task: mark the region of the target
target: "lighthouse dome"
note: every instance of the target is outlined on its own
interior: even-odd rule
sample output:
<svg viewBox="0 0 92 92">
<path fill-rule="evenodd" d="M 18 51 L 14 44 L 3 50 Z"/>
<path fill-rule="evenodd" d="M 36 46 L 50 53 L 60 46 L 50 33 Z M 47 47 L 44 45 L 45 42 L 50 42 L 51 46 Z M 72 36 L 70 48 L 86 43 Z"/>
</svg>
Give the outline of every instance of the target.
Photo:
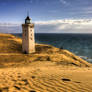
<svg viewBox="0 0 92 92">
<path fill-rule="evenodd" d="M 25 20 L 25 24 L 30 24 L 31 23 L 30 20 L 31 20 L 29 16 L 27 16 Z"/>
</svg>

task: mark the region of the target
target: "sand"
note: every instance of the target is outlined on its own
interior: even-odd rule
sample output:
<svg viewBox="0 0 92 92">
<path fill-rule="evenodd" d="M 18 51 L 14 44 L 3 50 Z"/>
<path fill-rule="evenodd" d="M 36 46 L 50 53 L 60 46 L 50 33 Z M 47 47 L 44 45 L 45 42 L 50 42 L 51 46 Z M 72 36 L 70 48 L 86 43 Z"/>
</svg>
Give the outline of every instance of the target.
<svg viewBox="0 0 92 92">
<path fill-rule="evenodd" d="M 67 50 L 61 49 L 48 45 L 40 44 L 36 44 L 36 52 L 32 54 L 27 55 L 22 53 L 22 43 L 21 39 L 14 36 L 10 34 L 0 34 L 0 92 L 92 92 L 92 64 L 91 64 L 84 60 Z"/>
<path fill-rule="evenodd" d="M 39 61 L 37 62 L 32 62 L 29 66 L 23 67 L 16 67 L 6 68 L 0 69 L 0 92 L 92 92 L 92 68 L 82 67 L 83 68 L 72 66 L 57 65 L 55 62 L 51 62 L 45 61 L 43 62 Z"/>
</svg>

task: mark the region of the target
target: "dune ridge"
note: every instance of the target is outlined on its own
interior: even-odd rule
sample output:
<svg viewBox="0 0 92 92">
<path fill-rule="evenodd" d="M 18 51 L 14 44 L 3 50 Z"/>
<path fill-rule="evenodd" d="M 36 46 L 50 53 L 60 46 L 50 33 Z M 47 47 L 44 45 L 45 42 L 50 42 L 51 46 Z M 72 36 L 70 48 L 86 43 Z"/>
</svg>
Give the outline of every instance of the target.
<svg viewBox="0 0 92 92">
<path fill-rule="evenodd" d="M 83 66 L 89 67 L 92 64 L 90 64 L 84 60 L 77 56 L 67 50 L 57 48 L 50 45 L 38 44 L 36 44 L 36 52 L 32 54 L 27 55 L 22 53 L 22 40 L 20 38 L 13 36 L 15 35 L 7 34 L 0 34 L 0 60 L 2 65 L 6 62 L 10 64 L 11 62 L 11 64 L 14 63 L 12 64 L 16 63 L 20 63 L 20 64 L 24 62 L 24 63 L 26 62 L 33 61 L 31 62 L 36 61 L 50 61 L 58 63 L 56 64 L 68 65 Z"/>
<path fill-rule="evenodd" d="M 92 90 L 92 69 L 91 64 L 72 53 L 66 50 L 57 48 L 50 45 L 38 44 L 36 44 L 36 52 L 32 54 L 23 54 L 22 51 L 22 46 L 21 48 L 22 41 L 21 39 L 10 34 L 0 34 L 0 92 L 91 92 Z"/>
</svg>

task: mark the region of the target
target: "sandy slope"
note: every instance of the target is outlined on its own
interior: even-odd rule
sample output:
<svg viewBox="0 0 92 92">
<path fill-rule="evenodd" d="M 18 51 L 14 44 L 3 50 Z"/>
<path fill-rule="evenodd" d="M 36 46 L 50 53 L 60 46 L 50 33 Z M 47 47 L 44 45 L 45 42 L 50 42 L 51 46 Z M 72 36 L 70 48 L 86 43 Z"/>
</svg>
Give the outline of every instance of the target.
<svg viewBox="0 0 92 92">
<path fill-rule="evenodd" d="M 0 92 L 92 92 L 92 65 L 87 62 L 79 57 L 70 52 L 69 51 L 53 47 L 54 46 L 40 44 L 36 44 L 36 52 L 32 54 L 26 55 L 22 53 L 21 43 L 21 39 L 17 38 L 14 36 L 10 34 L 0 34 Z"/>
<path fill-rule="evenodd" d="M 57 65 L 56 63 L 52 62 L 45 61 L 43 62 L 39 61 L 37 62 L 33 62 L 29 65 L 25 67 L 6 68 L 0 69 L 0 92 L 92 92 L 92 68 L 82 68 L 71 66 L 67 66 Z"/>
<path fill-rule="evenodd" d="M 86 67 L 90 66 L 90 64 L 84 60 L 80 58 L 72 53 L 66 50 L 53 47 L 53 46 L 41 44 L 36 44 L 36 52 L 32 54 L 26 55 L 22 53 L 22 41 L 21 39 L 14 36 L 10 34 L 0 34 L 0 67 L 6 67 L 8 66 L 9 68 L 9 64 L 11 66 L 17 63 L 17 64 L 29 61 L 46 61 L 57 62 L 59 64 L 68 65 L 83 66 L 88 66 Z"/>
</svg>

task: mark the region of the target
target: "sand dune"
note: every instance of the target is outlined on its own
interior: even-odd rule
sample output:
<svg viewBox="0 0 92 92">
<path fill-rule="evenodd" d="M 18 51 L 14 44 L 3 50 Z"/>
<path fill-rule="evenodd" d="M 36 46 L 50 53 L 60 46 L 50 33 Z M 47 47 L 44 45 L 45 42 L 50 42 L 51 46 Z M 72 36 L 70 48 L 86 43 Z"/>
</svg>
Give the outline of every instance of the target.
<svg viewBox="0 0 92 92">
<path fill-rule="evenodd" d="M 53 46 L 41 44 L 36 44 L 36 52 L 32 54 L 27 55 L 22 53 L 21 43 L 21 39 L 14 36 L 10 34 L 0 34 L 0 92 L 92 92 L 92 65 L 79 57 L 70 52 L 66 50 L 53 47 Z"/>
<path fill-rule="evenodd" d="M 44 62 L 38 61 L 39 62 L 34 62 L 30 64 L 30 66 L 23 67 L 17 68 L 8 68 L 0 69 L 0 92 L 92 92 L 92 68 L 85 68 L 73 67 L 67 66 L 57 65 L 53 62 L 54 63 L 45 61 Z"/>
<path fill-rule="evenodd" d="M 25 61 L 27 65 L 27 62 L 32 61 L 30 62 L 37 61 L 46 61 L 57 62 L 57 64 L 68 65 L 81 66 L 79 67 L 84 66 L 89 67 L 90 65 L 89 63 L 77 56 L 67 50 L 61 49 L 48 45 L 40 44 L 36 44 L 36 52 L 32 54 L 27 55 L 22 53 L 22 41 L 21 39 L 14 36 L 10 34 L 0 34 L 0 64 L 1 62 L 0 67 L 9 67 L 9 65 L 12 66 L 15 64 L 15 65 L 18 64 L 18 65 L 22 63 L 25 63 Z M 9 64 L 4 63 L 6 62 Z"/>
</svg>

